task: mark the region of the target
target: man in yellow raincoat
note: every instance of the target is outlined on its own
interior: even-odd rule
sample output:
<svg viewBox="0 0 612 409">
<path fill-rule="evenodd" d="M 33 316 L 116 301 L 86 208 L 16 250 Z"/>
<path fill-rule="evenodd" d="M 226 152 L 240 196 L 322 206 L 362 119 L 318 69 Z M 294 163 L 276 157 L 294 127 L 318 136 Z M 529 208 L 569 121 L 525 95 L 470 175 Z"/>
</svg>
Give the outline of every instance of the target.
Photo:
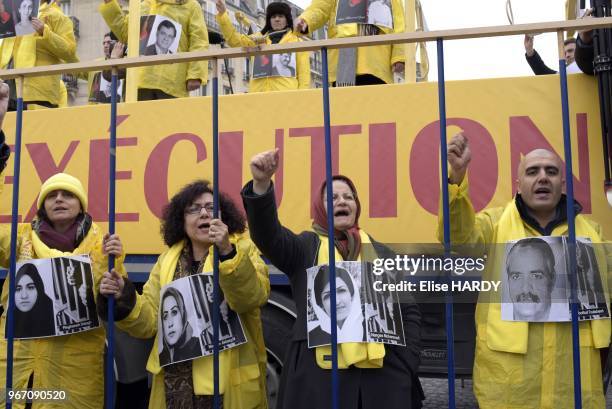
<svg viewBox="0 0 612 409">
<path fill-rule="evenodd" d="M 194 61 L 196 62 L 171 64 L 138 68 L 138 100 L 151 100 L 184 97 L 188 97 L 188 92 L 196 90 L 206 84 L 208 75 L 208 65 L 206 61 Z M 207 30 L 201 6 L 196 0 L 141 0 L 140 15 L 161 15 L 181 24 L 182 28 L 177 52 L 201 51 L 207 49 L 209 44 Z M 100 5 L 99 11 L 111 30 L 121 42 L 127 44 L 128 34 L 128 15 L 124 14 L 116 0 L 106 0 Z"/>
<path fill-rule="evenodd" d="M 0 65 L 1 69 L 16 68 L 27 68 L 79 61 L 76 54 L 77 49 L 72 21 L 64 15 L 57 3 L 49 4 L 48 0 L 42 0 L 40 5 L 38 18 L 34 17 L 31 21 L 35 33 L 23 36 L 3 39 L 0 48 Z M 63 104 L 61 83 L 61 75 L 52 75 L 50 76 L 29 77 L 24 79 L 23 98 L 27 109 L 34 109 L 42 107 L 55 108 Z M 11 95 L 11 100 L 17 97 Z"/>
<path fill-rule="evenodd" d="M 481 292 L 476 310 L 476 348 L 473 375 L 475 393 L 480 409 L 552 409 L 572 407 L 574 399 L 571 322 L 532 322 L 502 321 L 500 299 Z M 519 167 L 517 196 L 504 207 L 488 209 L 476 214 L 468 196 L 466 173 L 471 156 L 467 138 L 459 132 L 448 144 L 448 159 L 452 169 L 449 177 L 451 237 L 452 243 L 472 246 L 489 253 L 483 280 L 500 280 L 503 269 L 504 245 L 510 241 L 537 236 L 567 236 L 566 198 L 563 193 L 564 179 L 561 160 L 552 152 L 542 149 L 533 150 L 524 157 Z M 600 357 L 600 350 L 610 344 L 610 318 L 579 322 L 580 342 L 582 408 L 594 409 L 605 407 Z M 610 263 L 599 226 L 580 214 L 581 206 L 576 202 L 576 237 L 590 237 L 594 247 L 609 312 L 608 283 Z M 442 216 L 437 235 L 442 239 Z"/>
<path fill-rule="evenodd" d="M 313 0 L 310 6 L 296 19 L 295 26 L 297 31 L 305 33 L 311 33 L 328 24 L 328 38 L 339 38 L 369 35 L 396 33 L 405 32 L 404 11 L 402 1 L 398 0 L 391 0 L 386 6 L 387 12 L 392 14 L 391 24 L 381 22 L 367 17 L 366 8 L 362 7 L 359 16 L 354 16 L 354 10 L 366 4 L 366 0 Z M 329 50 L 329 81 L 341 86 L 346 85 L 357 85 L 388 84 L 393 83 L 393 72 L 402 72 L 404 68 L 404 46 L 400 44 L 366 47 L 355 49 L 350 48 L 339 50 Z M 352 22 L 359 20 L 364 22 Z"/>
</svg>

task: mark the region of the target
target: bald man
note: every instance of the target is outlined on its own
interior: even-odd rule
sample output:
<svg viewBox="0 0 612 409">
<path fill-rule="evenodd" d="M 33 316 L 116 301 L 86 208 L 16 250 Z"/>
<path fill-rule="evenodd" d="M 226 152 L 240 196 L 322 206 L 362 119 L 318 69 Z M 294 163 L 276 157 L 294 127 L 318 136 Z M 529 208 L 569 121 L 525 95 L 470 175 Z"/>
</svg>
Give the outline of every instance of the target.
<svg viewBox="0 0 612 409">
<path fill-rule="evenodd" d="M 476 311 L 476 347 L 473 374 L 475 395 L 480 409 L 497 408 L 527 409 L 560 408 L 574 406 L 571 323 L 529 322 L 533 320 L 526 316 L 520 321 L 501 321 L 500 294 L 480 293 Z M 467 137 L 460 132 L 448 142 L 450 216 L 452 245 L 467 245 L 481 254 L 487 254 L 487 264 L 482 280 L 501 280 L 502 275 L 507 273 L 503 262 L 507 243 L 530 237 L 567 235 L 568 228 L 562 162 L 554 153 L 544 149 L 536 149 L 525 155 L 518 168 L 517 195 L 503 207 L 491 208 L 475 213 L 468 194 L 467 172 L 472 155 Z M 610 342 L 610 319 L 580 322 L 580 346 L 582 381 L 582 408 L 605 408 L 599 349 L 607 347 Z M 601 231 L 598 225 L 581 215 L 581 205 L 575 202 L 577 236 L 590 238 L 594 243 L 602 241 Z M 531 261 L 526 256 L 521 259 L 521 270 L 532 271 L 539 269 L 536 258 Z M 598 259 L 601 272 L 609 272 L 605 252 Z M 442 241 L 443 223 L 440 211 L 438 237 Z"/>
</svg>

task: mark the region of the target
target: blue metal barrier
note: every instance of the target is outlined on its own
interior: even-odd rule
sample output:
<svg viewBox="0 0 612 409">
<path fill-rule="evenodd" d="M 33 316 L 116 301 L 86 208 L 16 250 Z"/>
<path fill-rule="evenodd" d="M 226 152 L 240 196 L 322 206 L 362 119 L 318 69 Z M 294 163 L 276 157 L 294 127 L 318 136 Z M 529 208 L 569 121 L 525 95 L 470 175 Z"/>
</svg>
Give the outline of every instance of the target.
<svg viewBox="0 0 612 409">
<path fill-rule="evenodd" d="M 571 307 L 572 327 L 572 344 L 574 395 L 574 407 L 578 409 L 582 408 L 581 389 L 580 355 L 578 317 L 578 305 L 576 287 L 577 280 L 576 261 L 576 245 L 574 201 L 571 142 L 570 135 L 568 91 L 567 80 L 566 63 L 565 59 L 560 56 L 559 63 L 560 83 L 562 111 L 565 165 L 567 208 L 567 215 L 570 268 Z M 562 43 L 562 36 L 560 40 Z"/>
<path fill-rule="evenodd" d="M 220 409 L 219 372 L 219 330 L 220 310 L 219 265 L 218 248 L 215 248 L 213 262 L 213 314 L 212 318 L 213 330 L 213 376 L 214 388 L 213 409 Z M 219 156 L 218 147 L 218 136 L 219 138 L 218 125 L 218 59 L 213 59 L 213 76 L 212 81 L 213 91 L 212 99 L 213 165 L 213 216 L 215 219 L 219 218 L 219 193 L 218 186 L 219 182 L 218 167 Z"/>
<path fill-rule="evenodd" d="M 12 200 L 11 235 L 10 246 L 9 277 L 9 295 L 6 330 L 7 341 L 6 374 L 6 386 L 5 407 L 8 409 L 12 407 L 12 403 L 8 397 L 8 391 L 12 389 L 13 383 L 13 358 L 14 336 L 15 281 L 17 252 L 17 237 L 19 206 L 19 189 L 22 137 L 23 111 L 24 107 L 23 100 L 23 78 L 19 78 L 17 82 L 17 95 L 16 130 L 14 150 L 14 170 Z"/>
<path fill-rule="evenodd" d="M 438 38 L 437 43 L 438 73 L 438 89 L 440 125 L 440 139 L 441 173 L 442 201 L 445 256 L 449 256 L 451 248 L 448 176 L 447 142 L 446 121 L 445 90 L 443 40 Z M 454 350 L 454 325 L 453 300 L 452 293 L 448 292 L 445 298 L 445 315 L 447 344 L 448 386 L 448 405 L 449 409 L 455 409 L 455 373 Z"/>
<path fill-rule="evenodd" d="M 336 299 L 336 280 L 335 257 L 334 225 L 333 208 L 332 156 L 330 113 L 329 88 L 328 69 L 328 58 L 327 47 L 321 49 L 322 57 L 322 80 L 324 125 L 325 137 L 326 190 L 327 198 L 328 247 L 329 257 L 328 261 L 330 273 L 329 281 L 331 290 L 330 294 L 331 320 L 332 380 L 332 409 L 339 409 L 339 395 L 338 391 L 339 385 L 338 375 L 337 334 Z"/>
<path fill-rule="evenodd" d="M 109 221 L 108 230 L 110 235 L 115 234 L 115 213 L 116 191 L 116 143 L 117 113 L 117 94 L 118 78 L 117 69 L 113 67 L 111 80 L 110 129 L 109 154 Z M 114 312 L 115 300 L 114 296 L 108 296 L 107 349 L 105 380 L 106 387 L 105 394 L 105 408 L 114 408 Z M 112 254 L 108 254 L 108 271 L 112 271 L 115 266 L 115 258 Z"/>
</svg>

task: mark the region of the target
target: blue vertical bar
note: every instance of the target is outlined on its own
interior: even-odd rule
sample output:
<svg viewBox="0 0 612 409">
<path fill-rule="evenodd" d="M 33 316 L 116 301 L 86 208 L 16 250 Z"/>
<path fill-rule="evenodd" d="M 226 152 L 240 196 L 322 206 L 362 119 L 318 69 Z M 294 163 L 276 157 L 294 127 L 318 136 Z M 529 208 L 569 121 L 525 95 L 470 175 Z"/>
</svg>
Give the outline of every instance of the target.
<svg viewBox="0 0 612 409">
<path fill-rule="evenodd" d="M 115 213 L 116 191 L 116 142 L 117 108 L 117 86 L 118 82 L 117 69 L 113 67 L 111 82 L 111 100 L 109 161 L 109 223 L 108 230 L 110 235 L 115 234 Z M 107 344 L 106 371 L 106 375 L 105 408 L 114 408 L 114 321 L 114 308 L 115 300 L 114 296 L 108 296 L 108 303 Z M 108 254 L 108 270 L 111 271 L 115 266 L 115 258 L 112 254 Z"/>
<path fill-rule="evenodd" d="M 220 314 L 219 309 L 220 299 L 219 276 L 219 266 L 218 249 L 215 248 L 213 262 L 213 315 L 212 319 L 213 327 L 213 376 L 214 388 L 213 409 L 220 409 L 219 374 L 219 322 Z M 218 62 L 216 58 L 213 62 L 213 76 L 212 80 L 213 94 L 212 102 L 213 152 L 213 218 L 219 218 L 219 195 L 218 184 L 219 186 L 218 163 L 219 159 L 218 152 Z"/>
<path fill-rule="evenodd" d="M 327 47 L 321 49 L 322 57 L 322 78 L 324 126 L 325 136 L 325 153 L 326 175 L 327 210 L 329 266 L 330 274 L 329 278 L 331 293 L 330 305 L 331 307 L 331 323 L 332 377 L 332 409 L 339 409 L 339 398 L 338 394 L 339 382 L 338 378 L 337 331 L 336 302 L 336 281 L 335 258 L 333 202 L 332 161 L 331 129 L 330 122 L 330 109 Z"/>
<path fill-rule="evenodd" d="M 578 305 L 576 287 L 576 249 L 575 220 L 572 161 L 572 152 L 570 134 L 568 93 L 567 80 L 566 63 L 560 54 L 559 65 L 563 128 L 566 185 L 567 209 L 567 216 L 569 248 L 570 270 L 571 303 L 573 359 L 574 401 L 574 407 L 578 409 L 582 408 L 581 389 L 580 353 L 579 344 Z"/>
<path fill-rule="evenodd" d="M 450 229 L 449 194 L 448 187 L 448 173 L 446 119 L 445 94 L 444 63 L 443 39 L 439 38 L 437 42 L 438 74 L 438 88 L 440 128 L 441 177 L 444 235 L 445 258 L 450 255 L 450 246 L 451 242 Z M 445 298 L 445 312 L 447 347 L 448 395 L 448 404 L 450 409 L 455 409 L 455 373 L 454 350 L 454 335 L 453 300 L 452 295 L 449 291 Z"/>
<path fill-rule="evenodd" d="M 13 358 L 14 336 L 14 316 L 15 294 L 15 282 L 17 251 L 17 235 L 18 223 L 20 171 L 23 112 L 23 78 L 17 79 L 17 99 L 16 128 L 14 152 L 14 170 L 12 200 L 11 235 L 10 246 L 9 279 L 9 299 L 6 329 L 7 343 L 6 388 L 5 393 L 12 389 L 13 383 Z M 12 402 L 5 396 L 7 409 L 12 408 Z"/>
</svg>

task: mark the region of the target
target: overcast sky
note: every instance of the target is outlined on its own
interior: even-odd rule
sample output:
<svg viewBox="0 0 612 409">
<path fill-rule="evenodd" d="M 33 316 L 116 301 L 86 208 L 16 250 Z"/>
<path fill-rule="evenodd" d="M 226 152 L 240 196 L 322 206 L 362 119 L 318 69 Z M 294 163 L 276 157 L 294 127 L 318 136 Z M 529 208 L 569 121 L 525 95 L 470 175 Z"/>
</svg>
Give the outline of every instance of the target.
<svg viewBox="0 0 612 409">
<path fill-rule="evenodd" d="M 445 56 L 445 76 L 447 80 L 493 77 L 504 77 L 533 75 L 524 57 L 523 35 L 513 37 L 500 37 L 469 40 L 455 40 L 446 42 L 444 46 Z M 422 5 L 429 30 L 490 26 L 509 24 L 506 14 L 506 0 L 421 0 Z M 565 0 L 511 0 L 515 24 L 538 22 L 565 20 Z M 533 45 L 549 68 L 558 69 L 558 57 L 555 33 L 537 35 Z M 428 43 L 430 66 L 429 80 L 434 82 L 437 78 L 436 43 Z M 310 4 L 311 0 L 290 0 L 304 8 Z"/>
</svg>

